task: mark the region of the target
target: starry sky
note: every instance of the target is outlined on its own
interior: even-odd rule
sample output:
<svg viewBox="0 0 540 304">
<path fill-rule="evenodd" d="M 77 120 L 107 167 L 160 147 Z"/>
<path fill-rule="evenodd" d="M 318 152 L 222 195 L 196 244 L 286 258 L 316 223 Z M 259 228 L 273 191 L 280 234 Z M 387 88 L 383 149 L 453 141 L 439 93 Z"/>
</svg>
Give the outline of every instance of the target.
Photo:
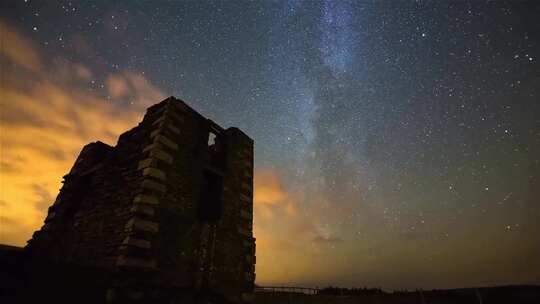
<svg viewBox="0 0 540 304">
<path fill-rule="evenodd" d="M 118 135 L 136 125 L 147 107 L 172 94 L 224 127 L 238 126 L 255 140 L 254 234 L 257 239 L 257 285 L 324 286 L 328 285 L 381 287 L 385 289 L 442 288 L 504 284 L 540 284 L 540 21 L 540 1 L 345 1 L 320 0 L 254 1 L 2 1 L 0 13 L 1 41 L 0 242 L 22 246 L 42 223 L 48 206 L 54 201 L 63 175 L 69 170 L 83 145 L 98 139 L 114 145 Z"/>
</svg>

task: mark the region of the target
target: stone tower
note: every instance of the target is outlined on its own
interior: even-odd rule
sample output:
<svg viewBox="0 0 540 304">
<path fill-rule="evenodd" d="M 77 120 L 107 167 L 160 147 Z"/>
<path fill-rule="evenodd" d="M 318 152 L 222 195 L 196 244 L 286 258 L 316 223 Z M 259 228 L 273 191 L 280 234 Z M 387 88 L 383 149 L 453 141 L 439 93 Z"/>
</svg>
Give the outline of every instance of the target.
<svg viewBox="0 0 540 304">
<path fill-rule="evenodd" d="M 134 128 L 122 134 L 114 147 L 100 142 L 90 143 L 83 148 L 72 169 L 64 178 L 63 185 L 40 230 L 35 232 L 26 249 L 29 255 L 55 263 L 87 268 L 106 274 L 108 287 L 104 296 L 109 302 L 133 300 L 146 301 L 181 297 L 183 293 L 207 291 L 233 301 L 239 301 L 253 290 L 255 275 L 255 239 L 252 232 L 253 196 L 253 140 L 237 128 L 224 129 L 195 111 L 180 100 L 171 97 L 148 108 L 143 120 Z"/>
</svg>

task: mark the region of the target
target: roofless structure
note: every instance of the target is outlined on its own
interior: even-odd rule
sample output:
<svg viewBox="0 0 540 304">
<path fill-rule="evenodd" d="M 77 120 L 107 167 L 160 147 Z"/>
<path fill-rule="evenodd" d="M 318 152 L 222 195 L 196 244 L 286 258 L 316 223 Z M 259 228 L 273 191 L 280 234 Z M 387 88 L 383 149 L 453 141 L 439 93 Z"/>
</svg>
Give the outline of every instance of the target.
<svg viewBox="0 0 540 304">
<path fill-rule="evenodd" d="M 83 148 L 72 169 L 64 178 L 63 185 L 40 230 L 35 232 L 26 249 L 30 256 L 66 268 L 88 269 L 99 278 L 104 299 L 109 302 L 124 302 L 128 301 L 157 302 L 175 300 L 187 302 L 190 294 L 205 292 L 221 295 L 231 301 L 239 301 L 253 290 L 255 277 L 255 240 L 252 233 L 253 205 L 253 140 L 236 127 L 225 129 L 198 113 L 180 100 L 171 97 L 148 108 L 143 120 L 134 128 L 122 134 L 114 147 L 100 142 L 90 143 Z M 73 282 L 78 282 L 82 270 L 73 275 Z"/>
</svg>

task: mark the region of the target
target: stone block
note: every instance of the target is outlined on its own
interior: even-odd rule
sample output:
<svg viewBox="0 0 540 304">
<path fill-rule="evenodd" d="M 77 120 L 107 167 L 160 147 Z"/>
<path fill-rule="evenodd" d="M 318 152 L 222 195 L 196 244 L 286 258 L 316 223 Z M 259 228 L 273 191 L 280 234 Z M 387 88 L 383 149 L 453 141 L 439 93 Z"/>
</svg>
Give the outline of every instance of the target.
<svg viewBox="0 0 540 304">
<path fill-rule="evenodd" d="M 140 239 L 135 238 L 131 236 L 127 236 L 123 241 L 122 244 L 124 245 L 141 248 L 146 249 L 148 249 L 152 247 L 151 244 L 151 242 L 146 240 Z"/>
<path fill-rule="evenodd" d="M 153 233 L 157 233 L 159 230 L 159 224 L 155 222 L 143 220 L 138 218 L 133 218 L 127 221 L 125 228 L 129 231 L 144 231 Z"/>
<path fill-rule="evenodd" d="M 140 194 L 136 195 L 133 201 L 135 203 L 141 203 L 155 205 L 159 204 L 159 200 L 157 197 L 150 195 L 149 195 Z"/>
<path fill-rule="evenodd" d="M 252 188 L 251 184 L 246 182 L 242 182 L 241 187 L 242 189 L 249 190 L 247 191 L 251 193 L 252 189 Z"/>
<path fill-rule="evenodd" d="M 250 220 L 252 219 L 252 215 L 251 212 L 247 211 L 243 209 L 241 209 L 240 212 L 240 216 L 245 219 Z"/>
<path fill-rule="evenodd" d="M 167 109 L 166 114 L 168 117 L 173 118 L 177 123 L 181 123 L 180 124 L 184 122 L 184 117 L 180 115 L 173 110 L 171 109 Z"/>
<path fill-rule="evenodd" d="M 161 134 L 162 132 L 162 127 L 161 127 L 157 128 L 158 129 L 152 131 L 150 134 L 150 138 L 153 138 Z"/>
<path fill-rule="evenodd" d="M 250 159 L 245 159 L 242 161 L 242 165 L 243 167 L 248 169 L 252 169 L 252 160 Z"/>
<path fill-rule="evenodd" d="M 167 128 L 172 131 L 172 132 L 176 134 L 180 134 L 181 133 L 179 128 L 176 127 L 171 124 L 167 124 Z"/>
<path fill-rule="evenodd" d="M 242 293 L 241 296 L 242 301 L 246 303 L 250 303 L 254 302 L 256 297 L 255 296 L 253 293 Z M 252 276 L 249 279 L 249 280 L 254 281 L 254 276 L 253 274 L 249 274 Z"/>
<path fill-rule="evenodd" d="M 152 123 L 153 126 L 157 125 L 160 126 L 165 122 L 165 116 L 161 116 Z"/>
<path fill-rule="evenodd" d="M 144 296 L 144 292 L 137 290 L 130 290 L 126 292 L 127 297 L 131 300 L 140 301 Z"/>
<path fill-rule="evenodd" d="M 244 273 L 246 280 L 250 281 L 254 281 L 254 274 L 251 272 L 246 272 Z"/>
<path fill-rule="evenodd" d="M 154 142 L 154 143 L 151 144 L 147 146 L 143 149 L 143 153 L 145 153 L 151 151 L 155 149 L 159 149 L 160 147 L 159 143 Z"/>
<path fill-rule="evenodd" d="M 252 232 L 243 228 L 239 227 L 238 228 L 238 232 L 243 235 L 246 236 L 251 237 L 252 233 Z"/>
<path fill-rule="evenodd" d="M 163 161 L 169 164 L 172 164 L 173 160 L 173 156 L 164 151 L 159 149 L 154 149 L 150 151 L 150 156 Z"/>
<path fill-rule="evenodd" d="M 145 179 L 142 183 L 142 188 L 154 190 L 162 193 L 166 192 L 166 186 L 164 185 L 149 179 Z"/>
<path fill-rule="evenodd" d="M 154 166 L 156 164 L 156 160 L 151 158 L 146 158 L 148 159 L 143 160 L 138 163 L 138 170 L 139 170 L 150 167 Z"/>
<path fill-rule="evenodd" d="M 153 216 L 155 213 L 154 207 L 144 204 L 137 203 L 132 206 L 130 210 L 131 211 L 138 214 L 142 214 L 150 216 Z"/>
<path fill-rule="evenodd" d="M 143 171 L 143 176 L 147 176 L 156 178 L 162 180 L 166 180 L 166 173 L 161 170 L 154 168 L 145 168 Z"/>
<path fill-rule="evenodd" d="M 173 150 L 178 150 L 179 148 L 178 144 L 177 144 L 171 140 L 166 137 L 162 135 L 157 135 L 154 140 Z"/>
<path fill-rule="evenodd" d="M 134 258 L 122 256 L 120 256 L 117 261 L 116 265 L 118 266 L 125 267 L 131 267 L 152 270 L 157 268 L 157 264 L 155 260 L 154 259 Z"/>
</svg>

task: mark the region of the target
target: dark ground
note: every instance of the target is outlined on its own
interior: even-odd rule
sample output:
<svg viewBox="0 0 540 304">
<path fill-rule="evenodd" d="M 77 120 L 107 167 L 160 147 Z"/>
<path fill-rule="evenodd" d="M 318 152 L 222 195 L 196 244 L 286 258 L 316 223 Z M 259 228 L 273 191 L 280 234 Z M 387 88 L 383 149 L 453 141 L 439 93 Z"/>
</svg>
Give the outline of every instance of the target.
<svg viewBox="0 0 540 304">
<path fill-rule="evenodd" d="M 274 293 L 256 294 L 254 303 L 259 304 L 289 303 L 302 304 L 320 304 L 324 303 L 347 304 L 351 303 L 374 304 L 450 304 L 458 303 L 483 304 L 498 304 L 506 303 L 511 304 L 515 303 L 524 304 L 540 303 L 540 286 L 500 286 L 494 287 L 444 290 L 400 292 L 386 293 L 387 292 L 358 294 L 353 295 L 327 294 L 312 295 L 285 293 Z"/>
<path fill-rule="evenodd" d="M 35 263 L 26 259 L 22 248 L 4 245 L 0 245 L 0 303 L 102 303 L 107 286 L 108 277 L 88 269 L 69 267 L 52 264 Z M 332 303 L 339 304 L 359 303 L 376 304 L 449 304 L 453 303 L 490 304 L 540 304 L 540 286 L 500 286 L 494 287 L 422 291 L 394 292 L 390 293 L 375 289 L 350 289 L 328 288 L 322 289 L 318 295 L 308 295 L 300 293 L 282 292 L 256 292 L 251 303 L 258 304 L 279 304 L 277 303 L 312 304 Z M 190 297 L 188 302 L 195 303 L 223 303 L 218 297 L 200 295 L 196 297 Z M 186 303 L 186 297 L 175 297 L 179 300 L 171 303 Z M 84 272 L 85 276 L 77 275 Z"/>
</svg>

